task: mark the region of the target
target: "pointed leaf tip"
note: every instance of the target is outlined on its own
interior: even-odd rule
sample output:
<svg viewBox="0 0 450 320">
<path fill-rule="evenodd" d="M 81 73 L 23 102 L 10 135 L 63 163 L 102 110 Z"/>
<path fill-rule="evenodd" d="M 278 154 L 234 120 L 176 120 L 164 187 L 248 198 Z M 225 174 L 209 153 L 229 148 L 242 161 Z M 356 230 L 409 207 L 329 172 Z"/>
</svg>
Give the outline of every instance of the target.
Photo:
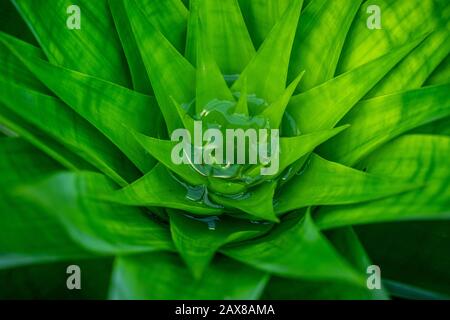
<svg viewBox="0 0 450 320">
<path fill-rule="evenodd" d="M 296 32 L 300 15 L 303 0 L 294 0 L 285 12 L 283 16 L 279 21 L 272 29 L 268 36 L 256 54 L 241 74 L 241 76 L 235 83 L 232 88 L 235 91 L 240 91 L 242 86 L 243 77 L 247 75 L 249 93 L 254 94 L 270 103 L 279 97 L 285 89 L 292 46 Z"/>
<path fill-rule="evenodd" d="M 248 100 L 247 93 L 248 95 L 247 88 L 247 79 L 245 78 L 244 77 L 243 82 L 242 89 L 239 96 L 239 99 L 236 105 L 235 109 L 235 113 L 238 114 L 242 114 L 247 116 L 249 115 L 248 104 Z"/>
<path fill-rule="evenodd" d="M 302 71 L 292 82 L 286 89 L 279 99 L 274 102 L 267 108 L 261 113 L 269 122 L 272 128 L 278 128 L 280 125 L 286 108 L 289 103 L 291 98 L 299 84 L 302 78 L 306 71 Z"/>
<path fill-rule="evenodd" d="M 168 95 L 174 96 L 178 101 L 185 102 L 191 101 L 195 95 L 195 69 L 178 51 L 169 41 L 146 17 L 134 1 L 126 1 L 125 6 L 135 38 L 157 100 L 167 126 L 170 132 L 180 127 L 180 120 L 177 112 L 173 107 Z"/>
<path fill-rule="evenodd" d="M 211 101 L 216 99 L 223 100 L 234 101 L 234 98 L 215 60 L 211 53 L 211 51 L 206 42 L 204 28 L 200 19 L 197 20 L 197 36 L 196 40 L 197 48 L 197 59 L 196 82 L 196 110 L 197 114 L 200 114 L 205 106 Z"/>
</svg>

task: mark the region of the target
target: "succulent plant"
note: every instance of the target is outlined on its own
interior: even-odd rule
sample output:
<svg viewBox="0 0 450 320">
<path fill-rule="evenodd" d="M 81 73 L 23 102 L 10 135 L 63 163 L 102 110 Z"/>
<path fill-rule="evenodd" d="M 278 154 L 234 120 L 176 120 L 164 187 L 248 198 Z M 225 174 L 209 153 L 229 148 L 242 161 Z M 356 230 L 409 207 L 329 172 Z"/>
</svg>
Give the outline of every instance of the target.
<svg viewBox="0 0 450 320">
<path fill-rule="evenodd" d="M 320 298 L 382 299 L 391 297 L 442 298 L 450 296 L 450 183 L 449 157 L 450 93 L 449 53 L 450 3 L 445 0 L 304 0 L 103 0 L 53 1 L 14 0 L 5 4 L 0 32 L 0 173 L 0 284 L 0 297 L 151 299 L 197 299 Z M 266 146 L 265 161 L 235 163 L 236 149 L 223 161 L 225 151 L 210 147 L 218 138 L 195 137 L 195 129 L 225 134 L 228 129 L 271 132 L 259 147 Z M 81 266 L 83 291 L 66 290 L 66 266 Z M 181 163 L 173 161 L 173 152 L 180 142 L 172 136 L 184 128 L 191 138 L 180 151 Z M 371 266 L 379 266 L 383 285 L 375 289 L 368 284 Z M 381 10 L 381 27 L 373 29 L 367 24 L 374 6 Z M 262 174 L 275 153 L 280 155 L 275 173 Z M 194 162 L 198 150 L 209 150 L 209 161 Z M 250 159 L 251 137 L 246 136 L 243 159 Z M 279 135 L 276 149 L 268 143 L 275 133 Z"/>
</svg>

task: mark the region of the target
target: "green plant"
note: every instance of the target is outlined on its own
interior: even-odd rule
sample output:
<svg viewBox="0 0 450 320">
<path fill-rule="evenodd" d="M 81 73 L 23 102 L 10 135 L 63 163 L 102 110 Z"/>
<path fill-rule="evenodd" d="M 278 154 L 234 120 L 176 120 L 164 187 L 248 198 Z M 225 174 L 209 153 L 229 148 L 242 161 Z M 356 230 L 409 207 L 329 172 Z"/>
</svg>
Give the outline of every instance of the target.
<svg viewBox="0 0 450 320">
<path fill-rule="evenodd" d="M 81 29 L 67 28 L 69 0 L 48 1 L 16 0 L 6 6 L 0 39 L 0 127 L 5 133 L 0 139 L 0 267 L 1 297 L 79 297 L 114 298 L 204 299 L 209 298 L 387 298 L 391 296 L 443 298 L 450 295 L 450 215 L 449 126 L 450 122 L 449 43 L 450 4 L 445 0 L 341 0 L 194 0 L 137 0 L 79 0 Z M 195 119 L 216 127 L 280 128 L 280 172 L 274 176 L 260 176 L 261 165 L 208 166 L 175 165 L 169 156 L 175 143 L 168 140 L 174 129 L 191 128 Z M 81 265 L 84 290 L 76 293 L 65 290 L 65 267 L 70 264 Z M 373 263 L 381 267 L 384 286 L 381 290 L 368 290 L 366 268 Z M 372 30 L 367 27 L 367 6 L 375 4 L 382 9 L 382 29 Z M 34 34 L 27 33 L 23 20 Z"/>
</svg>

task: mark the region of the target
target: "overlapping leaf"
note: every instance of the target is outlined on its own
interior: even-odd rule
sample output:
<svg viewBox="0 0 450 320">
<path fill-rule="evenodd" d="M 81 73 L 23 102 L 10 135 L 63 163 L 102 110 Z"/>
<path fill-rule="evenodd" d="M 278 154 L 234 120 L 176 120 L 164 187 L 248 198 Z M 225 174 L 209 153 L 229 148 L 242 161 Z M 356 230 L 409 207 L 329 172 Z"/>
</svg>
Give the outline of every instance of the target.
<svg viewBox="0 0 450 320">
<path fill-rule="evenodd" d="M 233 258 L 260 269 L 279 275 L 291 278 L 314 279 L 318 280 L 337 279 L 358 285 L 363 285 L 364 281 L 362 275 L 350 266 L 336 251 L 328 242 L 315 226 L 308 212 L 301 220 L 294 216 L 290 217 L 265 237 L 249 241 L 240 245 L 232 246 L 222 250 L 225 254 Z"/>
<path fill-rule="evenodd" d="M 259 236 L 270 230 L 272 224 L 268 223 L 248 222 L 223 216 L 219 217 L 215 216 L 203 218 L 199 218 L 188 216 L 182 212 L 176 211 L 170 212 L 170 220 L 172 236 L 175 244 L 181 255 L 195 276 L 199 278 L 205 270 L 212 259 L 216 251 L 222 246 L 232 242 L 237 242 Z"/>
<path fill-rule="evenodd" d="M 420 186 L 417 184 L 407 183 L 396 179 L 370 174 L 347 167 L 340 164 L 328 161 L 316 155 L 312 155 L 311 159 L 302 172 L 297 175 L 290 181 L 279 191 L 279 195 L 276 199 L 276 204 L 275 209 L 277 213 L 284 213 L 299 208 L 315 205 L 345 204 L 362 202 L 370 200 L 382 198 L 390 195 L 400 193 Z"/>
<path fill-rule="evenodd" d="M 341 122 L 352 124 L 350 128 L 338 136 L 333 138 L 320 147 L 320 152 L 328 159 L 347 165 L 353 165 L 383 143 L 407 131 L 424 124 L 450 116 L 450 102 L 448 95 L 450 84 L 430 87 L 406 92 L 399 94 L 385 96 L 360 102 Z"/>
<path fill-rule="evenodd" d="M 318 211 L 316 218 L 318 225 L 322 228 L 329 228 L 345 225 L 391 221 L 434 219 L 449 219 L 449 191 L 449 175 L 448 160 L 450 141 L 447 136 L 407 135 L 396 140 L 384 146 L 361 164 L 361 168 L 366 168 L 369 173 L 387 175 L 419 184 L 420 188 L 395 196 L 371 202 L 348 206 L 327 207 Z"/>
<path fill-rule="evenodd" d="M 1 40 L 6 47 L 20 59 L 22 63 L 26 65 L 35 76 L 54 92 L 75 111 L 82 116 L 98 129 L 122 150 L 138 168 L 146 173 L 154 164 L 153 159 L 145 155 L 142 148 L 128 131 L 128 127 L 134 128 L 139 131 L 151 135 L 156 134 L 158 127 L 150 125 L 152 107 L 156 107 L 150 97 L 136 93 L 125 88 L 103 80 L 70 70 L 52 65 L 28 51 L 23 53 L 20 49 L 22 45 L 17 45 L 16 41 L 10 38 L 2 37 Z M 135 118 L 134 113 L 141 116 Z"/>
<path fill-rule="evenodd" d="M 268 278 L 267 274 L 256 270 L 224 257 L 220 257 L 215 260 L 201 279 L 195 280 L 183 264 L 180 258 L 172 254 L 156 253 L 144 255 L 117 258 L 112 275 L 112 284 L 110 288 L 110 298 L 115 299 L 173 299 L 177 300 L 190 299 L 255 299 L 260 296 Z M 220 288 L 220 290 L 212 290 L 212 288 Z"/>
<path fill-rule="evenodd" d="M 107 0 L 92 1 L 88 0 L 81 0 L 76 3 L 79 10 L 80 24 L 80 29 L 73 30 L 67 26 L 68 16 L 76 14 L 77 10 L 71 7 L 74 3 L 68 0 L 38 2 L 31 0 L 13 0 L 13 2 L 33 32 L 50 62 L 84 73 L 126 86 L 130 85 L 129 72 L 120 42 L 114 27 L 114 23 L 109 10 Z M 80 54 L 80 47 L 84 47 L 83 54 Z"/>
</svg>

